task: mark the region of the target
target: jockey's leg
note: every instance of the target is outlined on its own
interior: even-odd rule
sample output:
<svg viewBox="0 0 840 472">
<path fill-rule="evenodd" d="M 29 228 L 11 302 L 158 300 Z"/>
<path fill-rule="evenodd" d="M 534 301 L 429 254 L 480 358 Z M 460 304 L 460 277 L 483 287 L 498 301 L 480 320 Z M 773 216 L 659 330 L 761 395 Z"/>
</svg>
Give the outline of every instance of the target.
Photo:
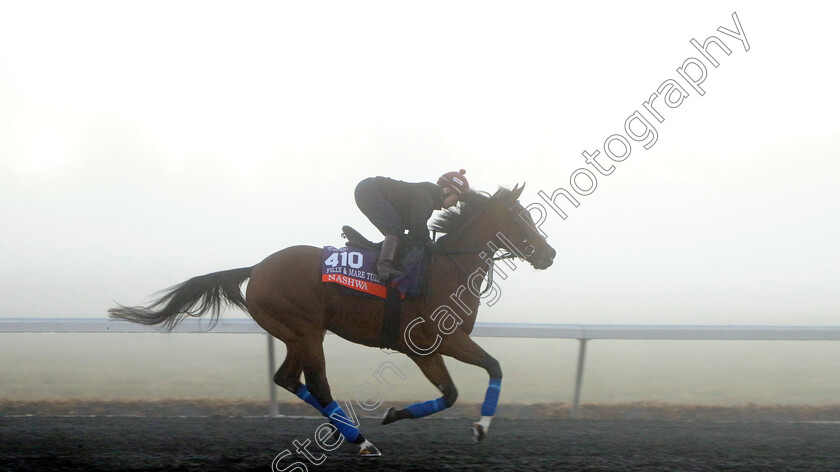
<svg viewBox="0 0 840 472">
<path fill-rule="evenodd" d="M 398 211 L 382 192 L 376 178 L 369 178 L 360 182 L 357 186 L 354 193 L 357 205 L 362 212 L 380 231 L 385 237 L 378 259 L 377 268 L 380 279 L 385 282 L 402 274 L 395 266 L 395 259 L 404 229 L 401 217 Z"/>
<path fill-rule="evenodd" d="M 465 363 L 482 367 L 486 370 L 489 376 L 489 383 L 481 409 L 481 418 L 472 426 L 476 439 L 480 441 L 489 429 L 493 416 L 495 415 L 501 388 L 502 372 L 499 362 L 485 351 L 469 337 L 469 335 L 457 329 L 455 332 L 447 336 L 441 344 L 437 352 L 441 354 L 450 356 Z"/>
<path fill-rule="evenodd" d="M 381 424 L 388 424 L 395 421 L 408 418 L 421 418 L 438 412 L 452 406 L 456 401 L 458 393 L 440 354 L 433 354 L 426 356 L 409 356 L 416 363 L 427 378 L 431 382 L 440 390 L 443 396 L 437 399 L 410 405 L 404 409 L 398 410 L 391 408 L 387 411 Z"/>
</svg>

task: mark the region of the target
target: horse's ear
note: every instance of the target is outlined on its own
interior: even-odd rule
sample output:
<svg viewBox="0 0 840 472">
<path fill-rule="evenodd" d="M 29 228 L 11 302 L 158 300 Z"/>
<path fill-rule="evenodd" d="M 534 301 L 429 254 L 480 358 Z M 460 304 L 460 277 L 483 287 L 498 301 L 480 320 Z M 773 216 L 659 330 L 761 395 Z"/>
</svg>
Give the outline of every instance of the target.
<svg viewBox="0 0 840 472">
<path fill-rule="evenodd" d="M 522 187 L 519 187 L 518 182 L 512 191 L 512 196 L 513 200 L 518 200 L 520 197 L 525 187 L 524 183 Z"/>
</svg>

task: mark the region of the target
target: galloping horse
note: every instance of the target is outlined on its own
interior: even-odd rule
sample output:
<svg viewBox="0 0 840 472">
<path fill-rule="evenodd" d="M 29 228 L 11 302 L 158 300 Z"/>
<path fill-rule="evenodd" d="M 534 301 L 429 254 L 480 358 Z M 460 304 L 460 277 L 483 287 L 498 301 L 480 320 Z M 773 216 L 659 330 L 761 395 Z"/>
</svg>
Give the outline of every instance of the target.
<svg viewBox="0 0 840 472">
<path fill-rule="evenodd" d="M 479 421 L 472 426 L 477 441 L 482 439 L 496 410 L 502 375 L 499 363 L 470 338 L 482 294 L 479 290 L 497 251 L 505 251 L 527 261 L 536 269 L 546 269 L 551 265 L 556 252 L 540 234 L 529 214 L 518 201 L 524 187 L 515 186 L 513 190 L 501 188 L 492 196 L 470 191 L 458 207 L 446 210 L 431 227 L 445 233 L 434 246 L 426 295 L 403 300 L 399 317 L 399 335 L 395 345 L 383 346 L 379 336 L 385 320 L 383 299 L 349 296 L 340 292 L 339 285 L 321 282 L 321 247 L 293 246 L 271 255 L 255 266 L 218 272 L 196 277 L 171 288 L 158 300 L 147 307 L 117 307 L 109 310 L 111 317 L 149 325 L 162 325 L 170 330 L 186 316 L 199 317 L 212 310 L 212 322 L 217 321 L 223 302 L 245 309 L 261 327 L 287 345 L 286 358 L 274 376 L 274 382 L 318 409 L 346 439 L 359 445 L 361 455 L 379 455 L 377 448 L 365 439 L 331 395 L 325 372 L 323 341 L 328 330 L 352 342 L 373 347 L 391 347 L 407 355 L 442 393 L 439 399 L 410 405 L 402 410 L 388 409 L 382 424 L 404 419 L 424 417 L 452 406 L 457 398 L 457 390 L 444 364 L 443 355 L 484 368 L 491 377 Z M 250 277 L 244 299 L 239 286 Z M 303 372 L 306 384 L 300 383 Z"/>
</svg>

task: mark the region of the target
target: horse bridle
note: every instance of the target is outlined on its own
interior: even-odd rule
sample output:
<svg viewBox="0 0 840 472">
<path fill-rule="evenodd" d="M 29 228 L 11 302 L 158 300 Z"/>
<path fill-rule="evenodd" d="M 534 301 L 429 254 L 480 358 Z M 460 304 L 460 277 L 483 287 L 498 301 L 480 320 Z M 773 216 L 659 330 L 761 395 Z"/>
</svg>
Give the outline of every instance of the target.
<svg viewBox="0 0 840 472">
<path fill-rule="evenodd" d="M 490 259 L 482 258 L 489 262 L 489 269 L 487 272 L 487 279 L 486 288 L 478 294 L 483 295 L 489 291 L 493 283 L 493 275 L 495 271 L 495 261 L 510 259 L 519 257 L 508 248 L 499 248 Z M 456 250 L 449 250 L 439 249 L 432 245 L 433 252 L 444 255 L 455 263 L 465 275 L 469 275 L 469 273 L 458 260 L 453 256 L 465 254 L 484 254 L 486 250 L 479 248 Z M 527 253 L 522 252 L 526 257 L 530 257 L 536 250 L 536 247 L 532 245 L 533 250 Z M 514 209 L 516 203 L 507 209 L 508 213 Z M 433 236 L 436 240 L 436 231 L 433 231 Z"/>
</svg>

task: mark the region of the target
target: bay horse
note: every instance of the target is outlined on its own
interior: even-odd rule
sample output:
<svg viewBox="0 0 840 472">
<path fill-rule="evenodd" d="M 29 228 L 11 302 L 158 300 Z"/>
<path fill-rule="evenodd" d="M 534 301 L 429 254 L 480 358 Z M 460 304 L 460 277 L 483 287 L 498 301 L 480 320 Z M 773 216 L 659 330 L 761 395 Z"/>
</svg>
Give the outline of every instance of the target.
<svg viewBox="0 0 840 472">
<path fill-rule="evenodd" d="M 110 317 L 150 325 L 160 325 L 170 330 L 187 316 L 198 317 L 212 311 L 212 323 L 217 322 L 222 304 L 237 306 L 246 311 L 263 329 L 286 344 L 286 358 L 273 377 L 274 382 L 319 410 L 336 427 L 333 431 L 359 446 L 359 455 L 380 455 L 378 449 L 361 435 L 358 429 L 332 397 L 326 375 L 323 342 L 327 330 L 351 342 L 373 347 L 389 347 L 407 355 L 442 393 L 439 399 L 410 405 L 400 410 L 388 409 L 381 423 L 386 424 L 402 419 L 423 417 L 451 407 L 459 394 L 442 359 L 444 355 L 485 369 L 490 378 L 479 421 L 473 424 L 475 439 L 480 441 L 488 430 L 498 402 L 502 373 L 499 362 L 469 338 L 483 294 L 479 289 L 485 280 L 494 255 L 504 251 L 526 261 L 536 269 L 547 269 L 552 263 L 556 252 L 540 233 L 529 213 L 518 201 L 524 187 L 517 186 L 512 190 L 501 188 L 492 196 L 472 191 L 467 193 L 458 206 L 445 210 L 432 224 L 432 228 L 445 234 L 433 246 L 426 295 L 403 300 L 399 314 L 399 335 L 392 345 L 383 346 L 380 337 L 384 322 L 384 300 L 345 295 L 338 284 L 321 282 L 321 247 L 293 246 L 276 252 L 254 266 L 212 273 L 195 277 L 171 288 L 155 302 L 146 307 L 119 306 L 109 310 Z M 249 277 L 245 298 L 241 292 L 240 285 Z"/>
</svg>

